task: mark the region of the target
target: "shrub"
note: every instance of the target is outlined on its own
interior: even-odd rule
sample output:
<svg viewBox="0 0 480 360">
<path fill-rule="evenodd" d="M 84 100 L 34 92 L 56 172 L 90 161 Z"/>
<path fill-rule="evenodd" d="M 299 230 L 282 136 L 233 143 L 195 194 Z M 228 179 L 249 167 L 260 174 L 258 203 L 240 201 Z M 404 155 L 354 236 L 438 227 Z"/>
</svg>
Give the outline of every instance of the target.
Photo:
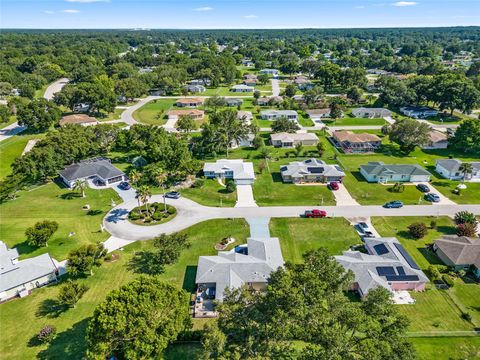
<svg viewBox="0 0 480 360">
<path fill-rule="evenodd" d="M 427 235 L 428 231 L 427 226 L 423 223 L 414 223 L 408 226 L 409 233 L 413 238 L 418 239 L 422 238 Z"/>
<path fill-rule="evenodd" d="M 391 189 L 392 192 L 397 193 L 403 193 L 405 189 L 405 185 L 402 183 L 396 182 Z"/>
<path fill-rule="evenodd" d="M 470 313 L 466 312 L 462 312 L 461 316 L 462 318 L 463 319 L 470 322 L 472 319 L 472 315 Z"/>
<path fill-rule="evenodd" d="M 425 271 L 427 276 L 433 281 L 437 280 L 439 279 L 441 275 L 440 272 L 436 266 L 430 265 Z"/>
<path fill-rule="evenodd" d="M 58 227 L 58 222 L 54 221 L 45 220 L 41 222 L 37 222 L 34 226 L 28 228 L 25 233 L 27 237 L 28 244 L 34 246 L 46 246 L 48 241 L 53 234 L 57 231 Z"/>
<path fill-rule="evenodd" d="M 437 227 L 437 222 L 436 220 L 432 220 L 430 223 L 430 228 L 432 229 L 436 229 Z"/>
<path fill-rule="evenodd" d="M 129 214 L 129 219 L 135 221 L 135 220 L 139 220 L 141 216 L 140 215 L 137 211 L 131 211 Z"/>
<path fill-rule="evenodd" d="M 199 178 L 195 180 L 192 185 L 192 188 L 199 188 L 203 187 L 205 183 L 205 179 L 203 179 Z"/>
<path fill-rule="evenodd" d="M 475 216 L 474 214 L 467 211 L 461 211 L 456 213 L 454 219 L 456 224 L 463 224 L 467 223 L 474 224 L 475 226 L 477 225 L 477 221 Z"/>
<path fill-rule="evenodd" d="M 170 215 L 176 214 L 177 211 L 176 208 L 169 206 L 167 209 L 167 213 Z"/>
<path fill-rule="evenodd" d="M 452 278 L 448 275 L 446 274 L 445 273 L 442 277 L 443 282 L 450 287 L 453 287 L 454 286 L 454 282 Z"/>
<path fill-rule="evenodd" d="M 48 325 L 46 326 L 44 326 L 40 331 L 37 337 L 40 342 L 43 343 L 48 343 L 52 341 L 55 338 L 56 334 L 56 329 L 54 326 Z"/>
<path fill-rule="evenodd" d="M 156 212 L 152 214 L 152 219 L 158 221 L 162 219 L 164 215 L 163 213 L 157 210 L 158 211 L 154 211 Z"/>
<path fill-rule="evenodd" d="M 232 193 L 236 190 L 236 186 L 235 182 L 231 181 L 226 184 L 226 190 L 228 193 Z"/>
<path fill-rule="evenodd" d="M 462 223 L 456 226 L 456 232 L 458 236 L 475 237 L 476 235 L 477 228 L 476 224 L 468 223 Z"/>
</svg>

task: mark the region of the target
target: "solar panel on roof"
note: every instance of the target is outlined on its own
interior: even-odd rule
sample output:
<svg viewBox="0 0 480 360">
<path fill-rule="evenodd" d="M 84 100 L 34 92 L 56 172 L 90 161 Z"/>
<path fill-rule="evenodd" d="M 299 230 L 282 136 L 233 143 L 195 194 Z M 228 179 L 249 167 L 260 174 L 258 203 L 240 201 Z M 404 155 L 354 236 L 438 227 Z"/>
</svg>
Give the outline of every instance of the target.
<svg viewBox="0 0 480 360">
<path fill-rule="evenodd" d="M 380 244 L 373 246 L 374 249 L 378 256 L 379 255 L 383 255 L 389 253 L 389 251 L 387 247 L 383 244 Z"/>
<path fill-rule="evenodd" d="M 387 275 L 386 278 L 387 281 L 418 281 L 419 279 L 420 278 L 416 275 Z"/>
<path fill-rule="evenodd" d="M 396 268 L 397 270 L 398 275 L 406 275 L 405 271 L 403 267 L 400 266 Z"/>
<path fill-rule="evenodd" d="M 401 244 L 397 243 L 394 243 L 394 244 L 397 249 L 401 254 L 410 266 L 412 268 L 418 270 L 420 270 L 419 266 L 416 263 L 413 259 L 404 248 Z"/>
<path fill-rule="evenodd" d="M 324 168 L 322 167 L 308 167 L 307 170 L 311 173 L 319 174 L 324 172 Z"/>
<path fill-rule="evenodd" d="M 279 169 L 282 171 L 286 171 L 287 169 L 287 167 L 285 166 L 283 166 Z"/>
<path fill-rule="evenodd" d="M 309 159 L 304 162 L 307 164 L 313 162 L 311 161 L 313 160 Z"/>
<path fill-rule="evenodd" d="M 376 267 L 377 272 L 379 276 L 383 276 L 394 275 L 392 276 L 396 275 L 394 267 Z"/>
</svg>

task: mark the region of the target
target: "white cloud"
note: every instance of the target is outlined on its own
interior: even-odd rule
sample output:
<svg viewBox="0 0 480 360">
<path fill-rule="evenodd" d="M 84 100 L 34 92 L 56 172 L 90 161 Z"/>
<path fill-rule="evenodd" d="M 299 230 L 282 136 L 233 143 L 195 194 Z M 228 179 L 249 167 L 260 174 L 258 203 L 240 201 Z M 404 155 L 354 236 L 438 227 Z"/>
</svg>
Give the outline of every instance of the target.
<svg viewBox="0 0 480 360">
<path fill-rule="evenodd" d="M 79 13 L 81 11 L 74 9 L 65 9 L 67 10 L 62 10 L 63 13 L 73 13 L 71 14 L 75 13 Z"/>
<path fill-rule="evenodd" d="M 206 11 L 210 11 L 214 9 L 213 8 L 208 6 L 204 6 L 206 7 L 200 7 L 193 9 L 196 11 L 202 12 Z"/>
<path fill-rule="evenodd" d="M 253 14 L 248 15 L 244 16 L 244 18 L 251 19 L 258 18 L 258 16 Z"/>
<path fill-rule="evenodd" d="M 399 1 L 394 3 L 391 5 L 398 7 L 414 6 L 418 4 L 417 2 L 407 1 Z"/>
<path fill-rule="evenodd" d="M 110 2 L 110 0 L 65 0 L 66 2 L 73 3 L 87 3 L 104 2 Z"/>
<path fill-rule="evenodd" d="M 46 14 L 53 14 L 56 12 L 49 10 L 44 10 L 43 12 Z"/>
</svg>

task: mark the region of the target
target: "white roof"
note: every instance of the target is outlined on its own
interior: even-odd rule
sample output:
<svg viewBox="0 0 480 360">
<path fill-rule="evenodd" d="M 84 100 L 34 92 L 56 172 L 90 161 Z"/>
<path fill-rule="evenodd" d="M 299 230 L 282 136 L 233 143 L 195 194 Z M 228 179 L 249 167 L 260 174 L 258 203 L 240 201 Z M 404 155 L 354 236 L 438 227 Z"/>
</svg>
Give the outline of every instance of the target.
<svg viewBox="0 0 480 360">
<path fill-rule="evenodd" d="M 270 115 L 287 116 L 293 115 L 297 116 L 299 114 L 294 110 L 262 110 L 261 112 L 261 116 L 266 115 Z"/>
<path fill-rule="evenodd" d="M 204 172 L 213 172 L 217 174 L 221 174 L 227 171 L 233 171 L 233 180 L 242 179 L 255 179 L 255 174 L 254 170 L 253 163 L 249 162 L 244 162 L 243 159 L 222 159 L 217 161 L 214 163 L 205 163 L 203 169 Z"/>
<path fill-rule="evenodd" d="M 249 282 L 262 282 L 266 283 L 272 271 L 276 271 L 279 267 L 283 267 L 284 262 L 278 238 L 249 238 L 247 241 L 248 255 L 235 252 L 235 249 L 228 252 L 219 252 L 217 256 L 201 256 L 199 259 L 196 277 L 196 283 L 216 283 L 216 300 L 223 300 L 225 288 L 237 288 Z"/>
<path fill-rule="evenodd" d="M 271 140 L 274 141 L 288 142 L 308 140 L 318 140 L 318 137 L 313 133 L 302 132 L 292 133 L 283 132 L 279 133 L 275 133 L 271 134 Z"/>
</svg>

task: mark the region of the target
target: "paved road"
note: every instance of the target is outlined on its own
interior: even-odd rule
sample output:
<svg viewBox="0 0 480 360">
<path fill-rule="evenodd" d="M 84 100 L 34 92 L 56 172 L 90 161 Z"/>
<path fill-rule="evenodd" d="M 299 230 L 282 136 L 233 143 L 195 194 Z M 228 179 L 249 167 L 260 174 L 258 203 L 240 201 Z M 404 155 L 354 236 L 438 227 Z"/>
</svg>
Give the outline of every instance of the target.
<svg viewBox="0 0 480 360">
<path fill-rule="evenodd" d="M 279 96 L 280 94 L 280 89 L 279 80 L 277 79 L 271 79 L 272 95 L 273 96 Z"/>
<path fill-rule="evenodd" d="M 225 208 L 204 206 L 185 198 L 178 199 L 167 199 L 167 203 L 177 207 L 177 216 L 172 220 L 164 224 L 149 226 L 139 226 L 130 223 L 126 218 L 130 210 L 138 205 L 135 200 L 131 200 L 116 207 L 109 212 L 104 220 L 105 227 L 113 237 L 128 240 L 145 240 L 150 239 L 162 233 L 171 233 L 183 230 L 200 222 L 213 219 L 238 218 L 293 217 L 297 217 L 305 211 L 312 208 L 312 206 L 283 206 L 261 207 L 243 207 Z M 464 210 L 480 215 L 480 205 L 415 205 L 405 206 L 400 209 L 385 209 L 381 206 L 374 205 L 370 206 L 353 205 L 345 206 L 323 206 L 322 209 L 326 210 L 329 216 L 352 218 L 360 216 L 364 217 L 379 216 L 453 216 L 456 212 Z M 164 198 L 160 195 L 154 195 L 149 202 L 162 202 Z"/>
<path fill-rule="evenodd" d="M 54 96 L 54 94 L 60 92 L 63 87 L 70 81 L 66 78 L 62 78 L 58 80 L 49 85 L 45 91 L 44 95 L 43 97 L 48 100 L 52 100 Z"/>
<path fill-rule="evenodd" d="M 19 125 L 17 121 L 13 123 L 7 126 L 2 129 L 0 129 L 0 142 L 5 140 L 25 130 L 27 128 Z"/>
</svg>

